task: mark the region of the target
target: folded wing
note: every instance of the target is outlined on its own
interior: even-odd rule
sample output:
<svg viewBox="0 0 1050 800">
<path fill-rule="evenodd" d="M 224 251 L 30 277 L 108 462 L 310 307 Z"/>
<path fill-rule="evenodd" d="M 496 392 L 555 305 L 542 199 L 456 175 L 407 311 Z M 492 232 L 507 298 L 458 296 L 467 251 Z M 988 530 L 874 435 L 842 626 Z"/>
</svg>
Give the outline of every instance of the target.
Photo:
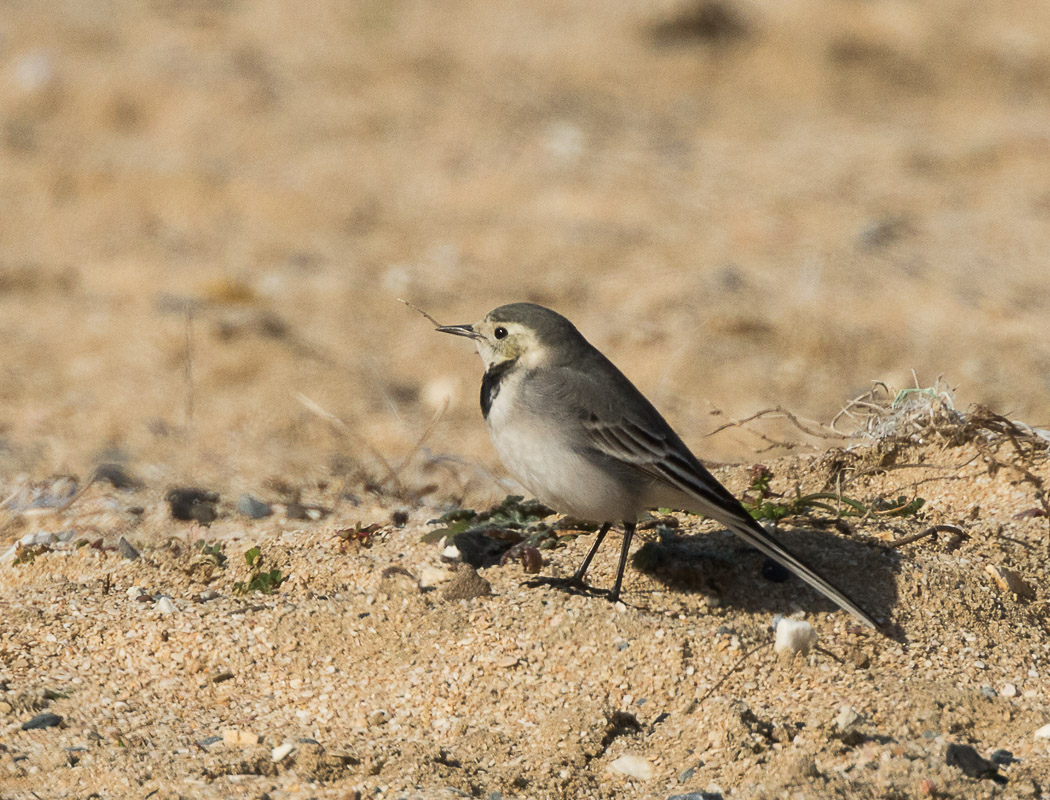
<svg viewBox="0 0 1050 800">
<path fill-rule="evenodd" d="M 689 505 L 684 509 L 705 515 L 725 525 L 743 540 L 764 554 L 777 561 L 867 625 L 877 627 L 874 619 L 829 581 L 804 563 L 769 534 L 693 455 L 661 418 L 660 425 L 623 417 L 614 421 L 603 420 L 592 414 L 585 422 L 590 446 L 602 453 L 629 465 L 652 480 L 682 493 Z"/>
</svg>

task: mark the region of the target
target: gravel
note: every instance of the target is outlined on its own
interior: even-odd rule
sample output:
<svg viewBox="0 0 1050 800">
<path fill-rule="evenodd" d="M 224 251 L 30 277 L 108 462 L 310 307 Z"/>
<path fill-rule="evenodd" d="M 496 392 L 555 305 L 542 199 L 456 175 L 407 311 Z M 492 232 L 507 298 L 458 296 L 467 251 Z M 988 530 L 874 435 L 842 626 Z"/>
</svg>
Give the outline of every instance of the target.
<svg viewBox="0 0 1050 800">
<path fill-rule="evenodd" d="M 699 592 L 668 586 L 658 576 L 629 571 L 622 603 L 520 585 L 528 577 L 517 560 L 480 570 L 442 563 L 438 546 L 421 542 L 436 511 L 424 508 L 402 528 L 389 527 L 389 508 L 360 506 L 292 531 L 276 516 L 253 523 L 254 540 L 224 539 L 225 566 L 201 571 L 201 548 L 182 546 L 166 508 L 146 510 L 153 525 L 135 531 L 142 558 L 128 561 L 114 548 L 59 543 L 27 563 L 3 568 L 0 712 L 10 722 L 0 767 L 11 794 L 83 795 L 85 784 L 109 796 L 141 797 L 173 787 L 200 797 L 255 796 L 341 798 L 351 796 L 432 797 L 451 788 L 472 796 L 613 798 L 729 795 L 740 798 L 848 796 L 860 786 L 871 795 L 912 796 L 926 782 L 943 796 L 980 796 L 991 786 L 1008 798 L 1050 783 L 1050 659 L 1041 592 L 1050 582 L 1045 519 L 1012 520 L 1012 510 L 1029 501 L 1002 470 L 992 482 L 976 465 L 939 493 L 931 483 L 925 520 L 895 520 L 892 540 L 959 513 L 984 495 L 1019 498 L 1002 504 L 1003 514 L 967 523 L 970 536 L 953 551 L 928 538 L 902 550 L 885 550 L 882 522 L 856 523 L 851 537 L 785 524 L 781 535 L 804 556 L 827 569 L 898 632 L 890 639 L 861 627 L 796 581 L 763 582 L 760 559 L 712 524 L 681 516 L 681 559 L 717 554 L 718 581 Z M 822 644 L 785 662 L 768 646 L 743 655 L 773 638 L 767 622 L 773 613 L 803 617 Z M 1010 763 L 991 762 L 1010 783 L 1001 788 L 944 762 L 949 743 L 1014 754 Z M 250 570 L 241 553 L 257 544 L 264 564 L 288 577 L 273 594 L 237 594 Z M 987 577 L 983 566 L 994 556 L 1039 589 L 1034 600 L 1005 596 Z M 568 535 L 546 555 L 545 574 L 569 574 L 590 543 L 590 537 Z M 385 523 L 365 547 L 337 535 L 360 519 Z M 617 560 L 612 550 L 598 555 L 589 578 L 599 587 L 610 584 Z M 93 486 L 62 523 L 75 528 L 79 513 L 92 513 Z M 58 727 L 21 729 L 25 721 L 46 713 L 62 721 Z M 870 481 L 868 489 L 896 497 L 890 474 Z M 417 575 L 441 576 L 433 590 L 419 587 Z M 723 470 L 726 482 L 746 479 L 745 470 Z M 789 473 L 796 460 L 774 463 L 777 473 Z M 716 608 L 704 598 L 717 590 Z"/>
</svg>

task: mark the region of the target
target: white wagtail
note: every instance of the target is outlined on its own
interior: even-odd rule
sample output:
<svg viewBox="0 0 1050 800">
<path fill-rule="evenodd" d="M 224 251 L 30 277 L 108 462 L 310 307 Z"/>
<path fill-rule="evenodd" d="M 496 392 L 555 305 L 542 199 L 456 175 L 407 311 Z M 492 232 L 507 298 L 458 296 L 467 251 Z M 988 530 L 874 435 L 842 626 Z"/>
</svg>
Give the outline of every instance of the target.
<svg viewBox="0 0 1050 800">
<path fill-rule="evenodd" d="M 541 501 L 560 512 L 602 523 L 592 547 L 571 579 L 543 581 L 585 590 L 584 576 L 613 522 L 622 521 L 625 531 L 616 578 L 608 599 L 617 601 L 638 516 L 647 509 L 667 507 L 701 514 L 720 522 L 753 547 L 783 565 L 867 625 L 876 627 L 875 621 L 850 598 L 777 542 L 697 459 L 649 401 L 602 353 L 592 346 L 564 316 L 534 303 L 513 303 L 492 310 L 479 323 L 438 327 L 438 331 L 472 338 L 485 365 L 480 401 L 494 447 L 508 470 Z"/>
</svg>

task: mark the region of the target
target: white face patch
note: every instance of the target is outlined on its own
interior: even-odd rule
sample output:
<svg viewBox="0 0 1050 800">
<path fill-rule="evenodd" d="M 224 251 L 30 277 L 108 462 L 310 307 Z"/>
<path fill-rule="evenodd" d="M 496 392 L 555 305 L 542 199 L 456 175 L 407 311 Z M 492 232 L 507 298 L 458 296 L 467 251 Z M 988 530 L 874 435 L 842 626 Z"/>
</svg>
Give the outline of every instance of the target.
<svg viewBox="0 0 1050 800">
<path fill-rule="evenodd" d="M 472 327 L 482 337 L 474 340 L 486 370 L 510 360 L 525 368 L 533 368 L 544 363 L 547 358 L 547 350 L 540 342 L 533 330 L 519 323 L 493 321 L 487 317 Z"/>
</svg>

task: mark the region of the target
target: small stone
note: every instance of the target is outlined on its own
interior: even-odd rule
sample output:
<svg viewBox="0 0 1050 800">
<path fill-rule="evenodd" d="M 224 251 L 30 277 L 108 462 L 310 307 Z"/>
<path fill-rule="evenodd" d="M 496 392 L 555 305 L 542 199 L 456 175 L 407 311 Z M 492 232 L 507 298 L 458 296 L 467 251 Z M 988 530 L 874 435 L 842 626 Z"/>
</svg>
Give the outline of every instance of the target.
<svg viewBox="0 0 1050 800">
<path fill-rule="evenodd" d="M 140 553 L 123 535 L 119 538 L 117 548 L 119 552 L 125 559 L 134 560 L 140 558 Z"/>
<path fill-rule="evenodd" d="M 419 586 L 422 588 L 431 588 L 452 579 L 453 575 L 449 570 L 435 567 L 430 565 L 422 566 L 420 571 Z"/>
<path fill-rule="evenodd" d="M 461 554 L 458 548 L 453 544 L 449 544 L 441 551 L 440 556 L 442 560 L 450 562 L 456 562 L 461 560 Z"/>
<path fill-rule="evenodd" d="M 208 747 L 214 744 L 221 743 L 224 739 L 220 736 L 215 736 L 213 735 L 199 741 L 198 740 L 198 744 L 202 747 Z"/>
<path fill-rule="evenodd" d="M 236 729 L 224 729 L 222 732 L 222 741 L 226 746 L 237 747 L 253 746 L 261 743 L 262 737 L 248 730 Z"/>
<path fill-rule="evenodd" d="M 18 542 L 24 547 L 29 547 L 45 545 L 50 545 L 53 541 L 51 532 L 43 531 L 37 532 L 24 535 Z"/>
<path fill-rule="evenodd" d="M 843 732 L 848 730 L 853 727 L 859 722 L 861 718 L 858 712 L 851 706 L 842 706 L 835 720 L 835 726 L 838 731 Z"/>
<path fill-rule="evenodd" d="M 389 714 L 385 710 L 379 709 L 368 715 L 367 722 L 370 727 L 377 727 L 386 724 L 389 720 Z"/>
<path fill-rule="evenodd" d="M 93 479 L 97 481 L 107 481 L 115 488 L 125 490 L 132 490 L 141 488 L 143 484 L 138 480 L 129 474 L 121 465 L 114 463 L 102 463 L 94 470 Z"/>
<path fill-rule="evenodd" d="M 175 612 L 176 608 L 170 597 L 160 597 L 157 602 L 155 607 L 157 611 L 163 614 L 170 614 Z"/>
<path fill-rule="evenodd" d="M 820 773 L 815 760 L 811 757 L 805 756 L 799 756 L 789 761 L 787 765 L 788 772 L 796 783 L 801 783 L 808 779 L 819 777 Z"/>
<path fill-rule="evenodd" d="M 145 590 L 141 587 L 137 586 L 130 586 L 126 591 L 128 598 L 133 601 L 137 601 L 139 598 L 145 594 Z"/>
<path fill-rule="evenodd" d="M 420 582 L 406 569 L 397 565 L 390 565 L 383 570 L 379 586 L 379 593 L 392 597 L 400 597 L 418 594 L 420 589 Z"/>
<path fill-rule="evenodd" d="M 290 519 L 314 521 L 322 519 L 331 513 L 331 509 L 315 505 L 305 505 L 297 501 L 291 501 L 286 504 L 285 511 L 285 515 Z"/>
<path fill-rule="evenodd" d="M 491 595 L 491 585 L 489 581 L 478 574 L 473 567 L 463 564 L 456 571 L 452 579 L 445 587 L 442 592 L 444 599 L 449 601 L 462 600 Z"/>
<path fill-rule="evenodd" d="M 37 715 L 21 725 L 21 729 L 25 731 L 39 729 L 44 729 L 61 725 L 63 718 L 57 714 L 46 712 Z"/>
<path fill-rule="evenodd" d="M 692 779 L 696 772 L 696 768 L 691 766 L 678 775 L 678 783 L 685 783 Z"/>
<path fill-rule="evenodd" d="M 47 88 L 54 83 L 56 72 L 53 58 L 46 50 L 36 49 L 21 57 L 15 64 L 14 75 L 16 83 L 20 89 L 28 93 L 37 93 Z"/>
<path fill-rule="evenodd" d="M 985 569 L 1002 592 L 1013 595 L 1022 600 L 1029 600 L 1034 599 L 1035 593 L 1031 587 L 1018 573 L 1004 567 L 988 564 Z"/>
<path fill-rule="evenodd" d="M 1003 697 L 1011 698 L 1017 696 L 1018 692 L 1016 685 L 1011 683 L 1007 683 L 1002 688 L 999 693 Z"/>
<path fill-rule="evenodd" d="M 1020 760 L 1016 759 L 1011 751 L 1004 749 L 997 749 L 991 753 L 989 757 L 992 762 L 998 765 L 1007 766 Z"/>
<path fill-rule="evenodd" d="M 785 618 L 780 620 L 776 627 L 774 649 L 781 656 L 791 658 L 798 654 L 806 655 L 817 641 L 817 634 L 814 628 L 807 622 Z"/>
<path fill-rule="evenodd" d="M 169 504 L 171 515 L 174 519 L 185 521 L 195 521 L 207 526 L 219 516 L 216 506 L 220 498 L 218 493 L 195 487 L 173 488 L 166 493 L 165 499 Z"/>
<path fill-rule="evenodd" d="M 220 596 L 219 592 L 213 589 L 207 589 L 198 595 L 199 602 L 204 603 L 215 599 Z"/>
<path fill-rule="evenodd" d="M 609 768 L 614 771 L 627 776 L 635 778 L 639 780 L 647 781 L 651 779 L 653 774 L 652 766 L 647 760 L 639 756 L 631 754 L 627 754 L 618 758 L 609 764 Z"/>
<path fill-rule="evenodd" d="M 241 494 L 238 500 L 237 507 L 238 512 L 251 519 L 259 519 L 267 517 L 273 514 L 273 510 L 271 505 L 248 494 Z"/>
<path fill-rule="evenodd" d="M 1047 724 L 1038 729 L 1034 733 L 1034 738 L 1042 740 L 1050 740 L 1050 724 Z"/>
<path fill-rule="evenodd" d="M 279 763 L 289 756 L 295 749 L 295 745 L 291 743 L 285 743 L 273 748 L 271 755 L 273 763 Z"/>
<path fill-rule="evenodd" d="M 924 796 L 932 797 L 936 795 L 938 791 L 936 783 L 928 779 L 924 779 L 920 784 L 920 794 Z"/>
<path fill-rule="evenodd" d="M 849 655 L 850 660 L 857 669 L 868 669 L 871 664 L 870 654 L 860 648 L 854 648 Z"/>
</svg>

